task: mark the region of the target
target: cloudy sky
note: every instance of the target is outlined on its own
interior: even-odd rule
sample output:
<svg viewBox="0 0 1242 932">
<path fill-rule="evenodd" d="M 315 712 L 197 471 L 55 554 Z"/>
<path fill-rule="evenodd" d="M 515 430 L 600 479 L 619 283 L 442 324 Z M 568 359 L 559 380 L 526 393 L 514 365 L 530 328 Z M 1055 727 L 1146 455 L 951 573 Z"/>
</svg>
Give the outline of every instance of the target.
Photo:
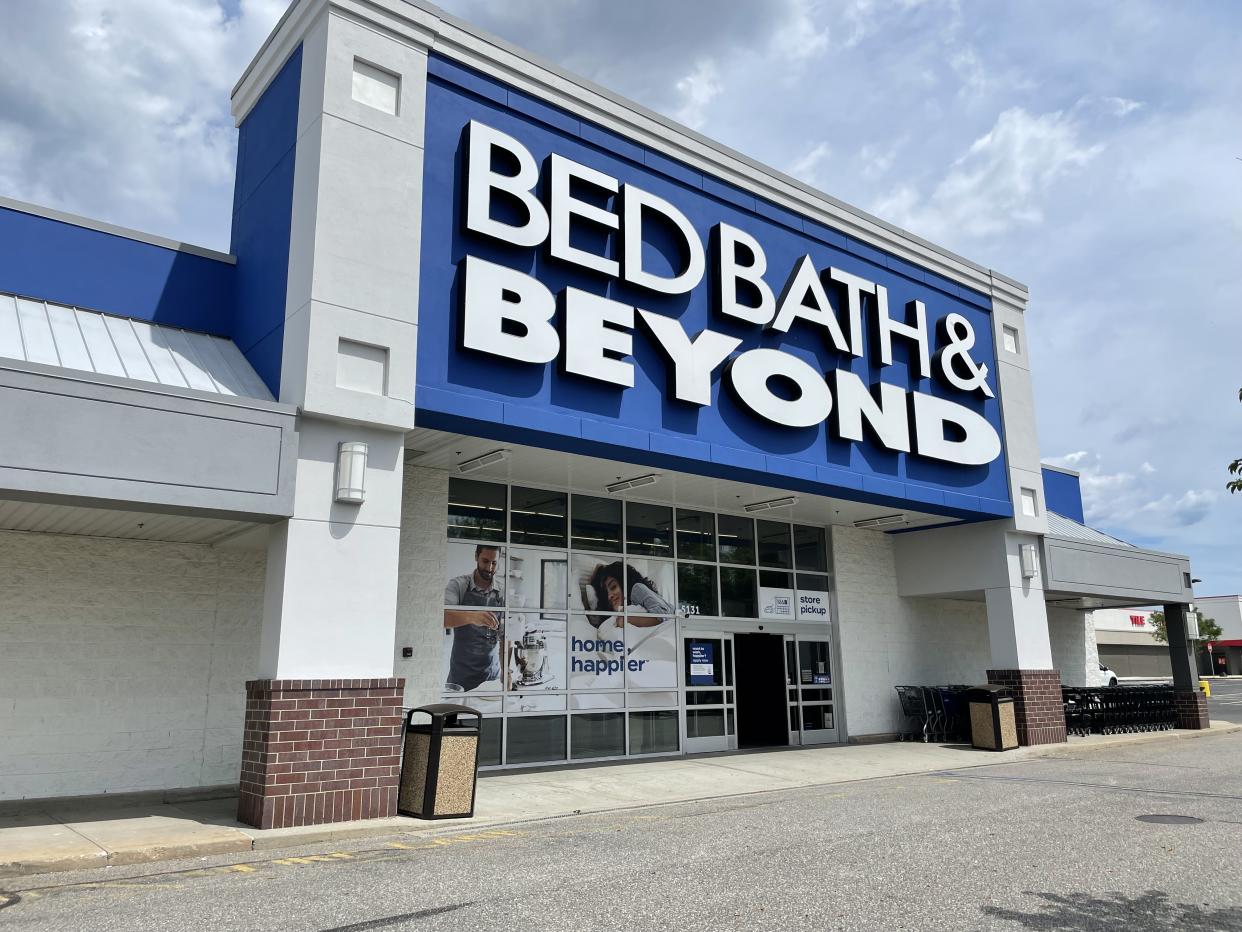
<svg viewBox="0 0 1242 932">
<path fill-rule="evenodd" d="M 1242 7 L 1223 3 L 942 0 L 448 0 L 444 8 L 777 168 L 1030 285 L 1029 331 L 1044 457 L 1082 470 L 1089 522 L 1143 546 L 1191 554 L 1202 594 L 1242 593 L 1242 498 L 1225 492 L 1225 463 L 1242 453 L 1242 238 L 1242 122 Z M 5 62 L 0 68 L 0 193 L 213 247 L 227 249 L 235 136 L 228 114 L 228 91 L 284 8 L 284 0 L 22 0 L 4 4 Z"/>
</svg>

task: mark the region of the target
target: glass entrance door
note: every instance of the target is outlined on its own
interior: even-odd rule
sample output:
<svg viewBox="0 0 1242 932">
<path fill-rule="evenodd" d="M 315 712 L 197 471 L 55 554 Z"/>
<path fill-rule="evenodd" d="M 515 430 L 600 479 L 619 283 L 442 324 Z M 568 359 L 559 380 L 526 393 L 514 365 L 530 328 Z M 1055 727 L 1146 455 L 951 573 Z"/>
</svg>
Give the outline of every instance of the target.
<svg viewBox="0 0 1242 932">
<path fill-rule="evenodd" d="M 737 745 L 736 732 L 734 680 L 734 648 L 732 634 L 712 632 L 683 636 L 683 652 L 682 673 L 686 700 L 684 733 L 686 752 L 691 753 L 735 749 Z"/>
<path fill-rule="evenodd" d="M 835 711 L 830 637 L 824 635 L 787 635 L 785 639 L 786 657 L 786 674 L 790 730 L 790 743 L 804 745 L 828 743 L 836 743 L 839 739 Z"/>
</svg>

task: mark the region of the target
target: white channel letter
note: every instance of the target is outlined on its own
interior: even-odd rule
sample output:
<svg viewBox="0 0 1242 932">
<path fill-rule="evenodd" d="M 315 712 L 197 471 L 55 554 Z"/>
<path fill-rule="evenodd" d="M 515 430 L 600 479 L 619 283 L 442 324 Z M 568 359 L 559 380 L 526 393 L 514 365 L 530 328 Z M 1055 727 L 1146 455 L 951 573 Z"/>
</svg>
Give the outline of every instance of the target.
<svg viewBox="0 0 1242 932">
<path fill-rule="evenodd" d="M 806 362 L 790 354 L 774 349 L 760 348 L 746 351 L 734 359 L 729 369 L 730 378 L 735 389 L 745 404 L 762 417 L 788 427 L 807 427 L 821 423 L 831 413 L 833 401 L 832 395 L 822 375 Z M 779 376 L 793 381 L 799 387 L 799 398 L 785 399 L 772 392 L 768 384 L 770 379 Z"/>
<path fill-rule="evenodd" d="M 571 223 L 575 216 L 611 230 L 618 230 L 621 218 L 610 211 L 573 197 L 571 191 L 574 179 L 615 195 L 619 189 L 617 180 L 608 175 L 553 153 L 550 162 L 550 219 L 551 229 L 550 252 L 553 257 L 617 278 L 619 274 L 619 262 L 575 247 L 571 245 Z"/>
<path fill-rule="evenodd" d="M 467 128 L 468 148 L 466 224 L 469 230 L 521 247 L 532 247 L 541 244 L 549 235 L 549 217 L 533 191 L 538 181 L 539 167 L 527 149 L 516 139 L 472 119 Z M 493 190 L 505 192 L 521 203 L 527 215 L 526 223 L 516 226 L 493 219 L 491 215 Z M 504 175 L 491 170 L 494 150 L 506 151 L 517 161 L 519 168 L 516 175 Z"/>
<path fill-rule="evenodd" d="M 565 370 L 574 374 L 626 387 L 634 387 L 633 364 L 615 356 L 629 357 L 633 349 L 632 329 L 634 324 L 634 307 L 573 288 L 566 288 L 564 293 L 565 307 Z"/>
<path fill-rule="evenodd" d="M 760 244 L 749 234 L 728 224 L 719 223 L 714 231 L 719 251 L 718 263 L 720 302 L 720 313 L 760 325 L 768 325 L 775 312 L 775 301 L 772 291 L 762 277 L 767 269 L 766 256 Z M 738 301 L 737 289 L 739 282 L 746 282 L 759 292 L 760 302 L 757 307 Z M 738 259 L 739 246 L 750 253 L 751 261 L 747 264 L 741 264 Z"/>
<path fill-rule="evenodd" d="M 861 299 L 861 294 L 875 294 L 876 285 L 868 280 L 836 268 L 829 268 L 828 273 L 831 280 L 844 286 L 846 291 L 847 305 L 850 323 L 851 353 L 858 358 L 864 356 L 864 342 Z"/>
<path fill-rule="evenodd" d="M 778 312 L 770 327 L 781 332 L 788 332 L 794 320 L 800 318 L 823 327 L 827 330 L 831 345 L 840 352 L 849 352 L 850 348 L 825 290 L 810 256 L 806 254 L 795 265 L 778 301 Z"/>
<path fill-rule="evenodd" d="M 917 454 L 963 465 L 983 465 L 991 462 L 1001 453 L 1001 440 L 995 428 L 982 416 L 960 404 L 920 392 L 912 392 Z M 945 437 L 945 424 L 954 424 L 965 434 L 962 440 L 951 440 Z"/>
<path fill-rule="evenodd" d="M 710 405 L 712 372 L 742 343 L 740 339 L 705 329 L 691 340 L 677 320 L 639 308 L 639 316 L 651 331 L 672 364 L 673 377 L 673 396 L 679 400 L 704 406 Z"/>
<path fill-rule="evenodd" d="M 908 407 L 906 401 L 907 392 L 898 385 L 879 382 L 880 399 L 878 403 L 860 376 L 847 370 L 837 369 L 834 378 L 837 432 L 842 439 L 860 442 L 864 440 L 863 421 L 869 424 L 885 448 L 909 453 L 911 448 Z"/>
<path fill-rule="evenodd" d="M 465 259 L 462 343 L 468 348 L 524 362 L 543 364 L 555 359 L 560 349 L 560 340 L 555 326 L 550 322 L 556 311 L 555 296 L 542 283 L 527 274 L 468 255 Z M 505 331 L 506 320 L 525 331 L 520 334 Z"/>
<path fill-rule="evenodd" d="M 693 290 L 701 282 L 705 269 L 705 258 L 703 246 L 697 233 L 684 214 L 666 200 L 629 184 L 623 184 L 622 189 L 623 237 L 623 274 L 626 281 L 665 294 L 682 294 Z M 646 211 L 660 214 L 677 228 L 684 242 L 687 257 L 686 268 L 674 277 L 668 278 L 647 272 L 643 267 L 643 216 Z"/>
<path fill-rule="evenodd" d="M 892 339 L 894 335 L 910 339 L 918 345 L 919 353 L 919 372 L 921 377 L 926 378 L 931 375 L 929 343 L 926 318 L 926 311 L 923 302 L 915 300 L 907 304 L 907 317 L 912 306 L 915 316 L 915 324 L 892 320 L 889 315 L 887 296 L 887 289 L 883 286 L 876 285 L 877 320 L 879 335 L 881 361 L 885 365 L 892 365 Z"/>
</svg>

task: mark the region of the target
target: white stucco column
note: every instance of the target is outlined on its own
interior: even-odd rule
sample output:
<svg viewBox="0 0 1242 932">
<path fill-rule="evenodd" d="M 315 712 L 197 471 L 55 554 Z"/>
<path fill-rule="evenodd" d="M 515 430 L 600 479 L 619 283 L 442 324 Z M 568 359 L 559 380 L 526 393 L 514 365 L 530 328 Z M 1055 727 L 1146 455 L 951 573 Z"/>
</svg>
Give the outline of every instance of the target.
<svg viewBox="0 0 1242 932">
<path fill-rule="evenodd" d="M 392 677 L 396 616 L 404 435 L 413 425 L 427 32 L 412 18 L 382 33 L 343 16 L 330 7 L 302 4 L 277 33 L 270 54 L 302 46 L 280 399 L 300 407 L 294 513 L 271 537 L 259 670 L 262 676 L 280 679 Z M 338 445 L 344 441 L 368 444 L 364 503 L 334 502 Z M 235 101 L 251 94 L 244 81 Z"/>
<path fill-rule="evenodd" d="M 424 117 L 429 14 L 411 5 L 371 11 L 380 21 L 366 22 L 335 5 L 304 0 L 291 8 L 234 93 L 235 113 L 241 120 L 262 94 L 265 80 L 301 52 L 287 280 L 281 340 L 280 400 L 299 408 L 293 515 L 274 530 L 269 547 L 258 678 L 249 682 L 238 818 L 264 828 L 393 815 L 396 811 L 404 681 L 394 674 L 404 441 L 413 424 L 420 242 Z M 366 444 L 362 502 L 337 501 L 339 444 Z M 251 145 L 267 142 L 260 132 Z"/>
<path fill-rule="evenodd" d="M 1005 534 L 1002 539 L 1005 550 L 1004 577 L 994 580 L 1002 585 L 991 585 L 984 589 L 993 669 L 1049 670 L 1053 668 L 1052 656 L 1044 594 L 1039 575 L 1024 578 L 1020 550 L 1023 545 L 1037 547 L 1039 538 L 1018 534 Z"/>
</svg>

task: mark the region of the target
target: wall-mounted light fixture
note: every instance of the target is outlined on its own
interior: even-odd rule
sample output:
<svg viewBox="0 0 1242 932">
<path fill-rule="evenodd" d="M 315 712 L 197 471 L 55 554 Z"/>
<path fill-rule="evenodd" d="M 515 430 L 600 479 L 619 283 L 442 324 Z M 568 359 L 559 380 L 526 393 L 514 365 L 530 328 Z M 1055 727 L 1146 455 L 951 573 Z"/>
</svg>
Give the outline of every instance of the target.
<svg viewBox="0 0 1242 932">
<path fill-rule="evenodd" d="M 797 504 L 798 498 L 794 496 L 793 496 L 748 504 L 744 506 L 746 512 L 751 513 L 762 512 L 778 508 L 789 507 Z"/>
<path fill-rule="evenodd" d="M 1022 575 L 1024 579 L 1031 579 L 1037 577 L 1039 573 L 1038 553 L 1036 545 L 1032 544 L 1023 544 L 1019 546 L 1019 551 Z"/>
<path fill-rule="evenodd" d="M 461 473 L 468 473 L 503 461 L 508 458 L 510 450 L 506 449 L 497 449 L 458 464 L 456 469 Z"/>
<path fill-rule="evenodd" d="M 862 529 L 874 529 L 890 527 L 907 524 L 908 520 L 903 513 L 899 513 L 864 519 L 853 522 L 854 527 Z"/>
<path fill-rule="evenodd" d="M 338 457 L 337 461 L 335 501 L 350 504 L 362 504 L 365 500 L 365 478 L 368 450 L 368 444 L 364 442 L 341 442 L 338 446 Z"/>
<path fill-rule="evenodd" d="M 648 474 L 607 484 L 605 488 L 608 492 L 614 494 L 655 484 L 660 478 L 660 474 Z"/>
</svg>

